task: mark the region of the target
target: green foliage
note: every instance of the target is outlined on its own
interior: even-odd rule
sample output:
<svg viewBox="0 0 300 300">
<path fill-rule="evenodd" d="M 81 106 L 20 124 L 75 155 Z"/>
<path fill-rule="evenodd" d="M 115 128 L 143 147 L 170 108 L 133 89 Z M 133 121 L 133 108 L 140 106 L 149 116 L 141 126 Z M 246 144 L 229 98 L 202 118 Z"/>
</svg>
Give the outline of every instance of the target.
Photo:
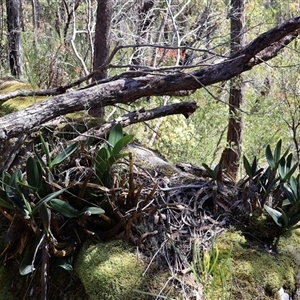
<svg viewBox="0 0 300 300">
<path fill-rule="evenodd" d="M 249 177 L 252 178 L 256 175 L 257 169 L 257 159 L 255 156 L 251 165 L 250 164 L 247 158 L 245 157 L 247 156 L 243 156 L 243 164 L 246 172 Z"/>
<path fill-rule="evenodd" d="M 78 149 L 79 145 L 79 143 L 77 142 L 69 146 L 60 153 L 54 158 L 52 160 L 51 156 L 48 143 L 47 144 L 41 134 L 40 136 L 41 142 L 41 147 L 43 151 L 46 156 L 46 162 L 47 166 L 50 170 L 54 168 L 55 166 L 59 164 L 71 155 Z M 42 165 L 45 165 L 45 163 L 42 158 L 38 155 L 36 155 Z"/>
<path fill-rule="evenodd" d="M 24 256 L 20 267 L 20 275 L 26 275 L 35 270 L 40 262 L 41 255 L 50 255 L 61 260 L 56 265 L 67 270 L 73 269 L 70 262 L 63 258 L 73 253 L 76 243 L 73 229 L 69 229 L 79 224 L 85 228 L 86 222 L 92 216 L 96 217 L 105 214 L 104 209 L 100 207 L 99 199 L 105 199 L 103 189 L 99 184 L 111 187 L 111 168 L 119 159 L 129 154 L 120 152 L 132 139 L 133 135 L 124 135 L 120 124 L 117 124 L 110 133 L 108 139 L 96 153 L 88 140 L 86 148 L 82 149 L 84 145 L 79 146 L 78 142 L 69 145 L 55 154 L 41 134 L 40 137 L 41 145 L 34 147 L 33 155 L 27 159 L 24 171 L 17 169 L 11 174 L 3 171 L 0 187 L 0 206 L 10 212 L 15 218 L 19 218 L 24 225 L 14 229 L 12 225 L 8 230 L 9 235 L 16 234 L 15 229 L 18 233 L 23 241 L 18 252 Z M 94 165 L 86 166 L 95 172 L 93 177 L 87 173 L 85 179 L 81 177 L 72 184 L 65 183 L 65 188 L 60 177 L 63 172 L 71 172 L 65 167 L 77 157 L 81 157 L 89 149 L 95 154 L 95 158 L 89 161 Z M 64 226 L 60 227 L 57 223 L 59 219 L 64 220 Z M 89 188 L 89 179 L 97 183 L 91 183 Z M 85 187 L 78 190 L 77 185 Z M 102 196 L 98 195 L 101 190 Z M 28 229 L 30 233 L 28 238 Z"/>
<path fill-rule="evenodd" d="M 227 283 L 231 274 L 229 263 L 231 258 L 232 247 L 225 253 L 220 254 L 220 252 L 217 245 L 213 245 L 210 250 L 206 250 L 201 253 L 200 249 L 199 244 L 196 239 L 194 243 L 192 261 L 190 267 L 195 278 L 197 282 L 201 283 L 204 288 L 205 295 L 209 297 L 211 292 L 215 290 L 216 286 L 219 291 L 221 288 L 223 296 L 228 292 L 228 288 Z"/>
<path fill-rule="evenodd" d="M 111 187 L 112 182 L 111 179 L 111 169 L 114 163 L 116 163 L 120 158 L 128 156 L 128 153 L 121 153 L 124 147 L 133 139 L 133 135 L 126 135 L 124 136 L 121 124 L 117 124 L 110 133 L 108 138 L 108 142 L 104 144 L 104 146 L 100 148 L 96 157 L 95 167 L 95 171 L 98 179 L 100 183 L 106 187 Z"/>
<path fill-rule="evenodd" d="M 212 179 L 212 181 L 216 181 L 217 179 L 218 174 L 219 172 L 220 166 L 219 164 L 215 166 L 215 168 L 214 169 L 210 168 L 207 164 L 204 163 L 202 164 L 204 168 L 205 168 L 209 175 Z"/>
<path fill-rule="evenodd" d="M 250 189 L 257 192 L 260 197 L 260 207 L 264 208 L 266 212 L 282 230 L 278 234 L 282 234 L 285 230 L 289 230 L 297 228 L 297 224 L 300 220 L 300 177 L 299 173 L 295 178 L 293 175 L 297 169 L 299 162 L 293 163 L 293 154 L 289 152 L 289 147 L 282 155 L 282 140 L 279 140 L 275 147 L 274 151 L 272 151 L 270 145 L 267 145 L 265 153 L 268 164 L 269 165 L 265 171 L 257 171 L 257 158 L 255 157 L 251 166 L 245 155 L 243 158 L 245 170 L 249 178 Z M 273 200 L 272 206 L 265 204 L 266 199 L 272 197 Z"/>
</svg>

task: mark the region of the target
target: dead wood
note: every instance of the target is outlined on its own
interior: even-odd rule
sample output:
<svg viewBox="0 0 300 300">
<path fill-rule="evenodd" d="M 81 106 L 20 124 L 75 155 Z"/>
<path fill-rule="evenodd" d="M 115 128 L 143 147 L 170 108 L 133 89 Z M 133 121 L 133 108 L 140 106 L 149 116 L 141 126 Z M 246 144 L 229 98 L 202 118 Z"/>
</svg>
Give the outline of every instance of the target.
<svg viewBox="0 0 300 300">
<path fill-rule="evenodd" d="M 169 73 L 142 71 L 141 70 L 130 72 L 130 77 L 128 77 L 129 72 L 121 74 L 107 82 L 99 83 L 95 86 L 58 95 L 36 104 L 25 109 L 5 116 L 0 119 L 0 140 L 6 140 L 19 135 L 21 133 L 28 133 L 39 128 L 42 124 L 59 116 L 69 113 L 82 110 L 90 110 L 102 107 L 114 105 L 120 103 L 129 104 L 142 97 L 169 95 L 177 95 L 184 91 L 196 90 L 215 83 L 226 81 L 252 68 L 256 65 L 261 63 L 274 57 L 287 45 L 298 36 L 300 25 L 300 16 L 289 20 L 279 25 L 267 32 L 259 36 L 250 43 L 238 51 L 232 54 L 221 63 L 204 68 L 188 73 L 179 72 Z M 9 94 L 0 96 L 0 101 L 4 101 L 10 98 L 22 95 L 29 96 L 29 92 L 20 91 Z M 54 93 L 65 92 L 66 87 L 60 87 L 52 91 Z M 44 95 L 46 91 L 34 91 L 35 95 Z M 110 68 L 108 64 L 105 68 Z"/>
</svg>

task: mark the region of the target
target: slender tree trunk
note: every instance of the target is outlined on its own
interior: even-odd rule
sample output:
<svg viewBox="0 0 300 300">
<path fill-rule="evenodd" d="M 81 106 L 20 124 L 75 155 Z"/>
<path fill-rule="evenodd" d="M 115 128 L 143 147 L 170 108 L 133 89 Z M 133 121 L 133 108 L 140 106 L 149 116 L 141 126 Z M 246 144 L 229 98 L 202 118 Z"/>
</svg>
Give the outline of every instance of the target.
<svg viewBox="0 0 300 300">
<path fill-rule="evenodd" d="M 105 63 L 109 55 L 110 33 L 110 27 L 112 11 L 112 5 L 111 0 L 98 0 L 97 14 L 96 21 L 95 35 L 94 48 L 94 53 L 93 70 L 96 71 L 99 67 Z M 97 81 L 103 79 L 107 77 L 107 70 L 105 69 L 96 73 L 93 77 L 93 81 Z"/>
<path fill-rule="evenodd" d="M 244 91 L 245 87 L 241 75 L 240 75 L 231 80 L 230 86 L 229 107 L 229 121 L 227 135 L 227 147 L 223 152 L 221 160 L 222 166 L 234 179 L 236 179 L 238 171 L 241 154 L 241 150 L 243 134 L 243 116 L 239 109 L 242 108 L 244 101 Z M 245 43 L 245 16 L 244 12 L 245 8 L 245 0 L 231 0 L 231 10 L 230 14 L 231 24 L 231 53 L 238 51 Z"/>
<path fill-rule="evenodd" d="M 14 76 L 18 78 L 20 77 L 22 70 L 22 56 L 21 43 L 20 20 L 20 0 L 6 0 L 7 18 L 8 39 L 9 53 L 9 62 L 11 73 Z"/>
<path fill-rule="evenodd" d="M 96 21 L 95 36 L 94 47 L 94 51 L 93 70 L 96 70 L 106 62 L 109 55 L 110 35 L 110 29 L 112 13 L 112 4 L 111 0 L 98 0 L 97 12 Z M 95 73 L 92 79 L 94 81 L 98 81 L 107 77 L 107 71 L 108 70 L 104 69 Z M 104 113 L 104 108 L 100 108 L 96 109 L 89 110 L 89 114 L 95 117 L 103 117 Z"/>
</svg>

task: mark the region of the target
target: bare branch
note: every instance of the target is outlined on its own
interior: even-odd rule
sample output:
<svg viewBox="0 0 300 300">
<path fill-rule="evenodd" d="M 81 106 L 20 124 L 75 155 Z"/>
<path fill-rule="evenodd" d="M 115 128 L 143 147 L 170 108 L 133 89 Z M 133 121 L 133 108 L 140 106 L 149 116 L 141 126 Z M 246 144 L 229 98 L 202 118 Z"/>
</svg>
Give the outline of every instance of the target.
<svg viewBox="0 0 300 300">
<path fill-rule="evenodd" d="M 90 136 L 102 137 L 112 129 L 116 124 L 121 123 L 122 127 L 126 127 L 132 124 L 143 122 L 158 118 L 163 117 L 170 115 L 182 114 L 187 118 L 195 112 L 198 106 L 195 102 L 180 102 L 182 103 L 177 103 L 164 106 L 149 110 L 141 109 L 137 111 L 131 112 L 120 117 L 112 121 L 91 129 L 81 135 L 72 141 L 82 140 L 86 140 Z"/>
</svg>

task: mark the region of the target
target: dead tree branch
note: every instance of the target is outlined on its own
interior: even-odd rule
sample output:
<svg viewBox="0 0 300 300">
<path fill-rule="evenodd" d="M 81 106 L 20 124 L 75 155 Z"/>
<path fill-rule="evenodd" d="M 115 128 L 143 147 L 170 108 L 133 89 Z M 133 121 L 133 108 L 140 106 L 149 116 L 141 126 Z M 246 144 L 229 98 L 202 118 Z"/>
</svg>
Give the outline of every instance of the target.
<svg viewBox="0 0 300 300">
<path fill-rule="evenodd" d="M 5 140 L 23 133 L 27 133 L 38 128 L 43 123 L 64 114 L 82 110 L 86 110 L 113 105 L 118 103 L 129 104 L 142 97 L 152 96 L 173 95 L 178 95 L 182 91 L 189 91 L 199 89 L 218 82 L 226 81 L 254 67 L 254 66 L 272 58 L 278 54 L 282 49 L 298 36 L 300 25 L 300 16 L 289 20 L 279 25 L 267 32 L 259 36 L 246 46 L 231 55 L 221 63 L 197 70 L 190 73 L 184 73 L 180 72 L 165 74 L 144 74 L 139 70 L 139 76 L 131 78 L 122 78 L 115 80 L 98 84 L 98 85 L 81 90 L 74 91 L 53 97 L 29 107 L 21 111 L 10 114 L 0 118 L 0 140 Z"/>
<path fill-rule="evenodd" d="M 137 111 L 131 112 L 127 114 L 117 118 L 112 121 L 91 129 L 82 134 L 72 141 L 82 140 L 86 140 L 88 137 L 93 136 L 98 137 L 102 137 L 112 129 L 116 124 L 121 123 L 122 127 L 126 127 L 133 124 L 171 115 L 180 114 L 184 115 L 186 119 L 197 110 L 198 106 L 195 102 L 180 102 L 182 103 L 177 103 L 164 106 L 149 110 L 141 109 Z"/>
</svg>

